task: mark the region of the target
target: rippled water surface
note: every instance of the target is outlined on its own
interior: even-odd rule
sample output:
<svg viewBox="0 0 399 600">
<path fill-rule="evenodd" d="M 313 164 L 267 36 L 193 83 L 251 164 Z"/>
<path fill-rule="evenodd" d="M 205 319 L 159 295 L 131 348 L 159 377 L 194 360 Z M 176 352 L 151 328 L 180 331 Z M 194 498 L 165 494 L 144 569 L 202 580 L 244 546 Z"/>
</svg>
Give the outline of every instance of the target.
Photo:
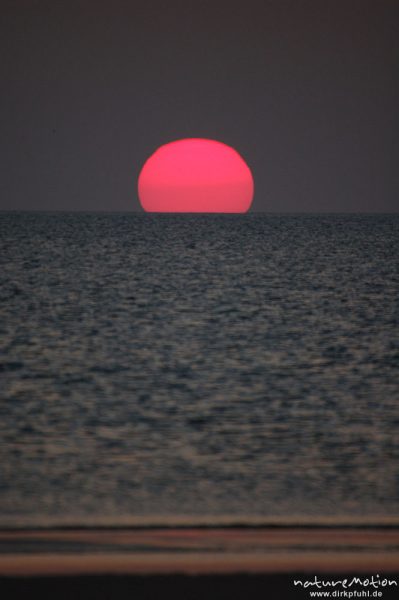
<svg viewBox="0 0 399 600">
<path fill-rule="evenodd" d="M 399 268 L 399 215 L 342 216 L 78 214 L 2 213 L 0 217 L 0 440 L 0 524 L 54 520 L 79 522 L 139 517 L 155 518 L 235 515 L 249 517 L 379 516 L 399 513 Z"/>
</svg>

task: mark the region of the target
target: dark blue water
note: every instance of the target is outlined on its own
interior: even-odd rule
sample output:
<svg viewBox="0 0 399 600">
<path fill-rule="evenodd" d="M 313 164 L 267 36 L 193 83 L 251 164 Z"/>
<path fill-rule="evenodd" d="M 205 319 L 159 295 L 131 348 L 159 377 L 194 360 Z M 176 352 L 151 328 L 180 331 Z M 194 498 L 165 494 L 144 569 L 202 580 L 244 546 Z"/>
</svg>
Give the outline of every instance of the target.
<svg viewBox="0 0 399 600">
<path fill-rule="evenodd" d="M 337 517 L 380 518 L 399 513 L 399 215 L 327 215 L 323 216 L 74 214 L 2 213 L 0 217 L 0 470 L 0 524 L 28 524 L 34 522 L 115 523 L 144 517 L 158 522 L 175 517 L 219 519 L 223 517 L 250 519 Z"/>
</svg>

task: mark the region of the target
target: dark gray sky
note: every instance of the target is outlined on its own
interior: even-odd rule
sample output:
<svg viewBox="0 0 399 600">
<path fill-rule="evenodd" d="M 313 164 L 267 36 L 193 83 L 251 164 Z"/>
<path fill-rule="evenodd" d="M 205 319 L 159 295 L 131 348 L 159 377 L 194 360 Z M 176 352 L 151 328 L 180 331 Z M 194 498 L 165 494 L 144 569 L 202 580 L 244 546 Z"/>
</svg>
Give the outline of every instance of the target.
<svg viewBox="0 0 399 600">
<path fill-rule="evenodd" d="M 235 0 L 91 1 L 2 0 L 0 20 L 1 68 L 1 186 L 0 205 L 1 209 L 84 210 L 140 210 L 135 183 L 144 160 L 161 144 L 183 137 L 208 137 L 230 144 L 240 152 L 253 171 L 255 182 L 254 211 L 398 211 L 399 178 L 398 110 L 399 104 L 399 0 Z"/>
</svg>

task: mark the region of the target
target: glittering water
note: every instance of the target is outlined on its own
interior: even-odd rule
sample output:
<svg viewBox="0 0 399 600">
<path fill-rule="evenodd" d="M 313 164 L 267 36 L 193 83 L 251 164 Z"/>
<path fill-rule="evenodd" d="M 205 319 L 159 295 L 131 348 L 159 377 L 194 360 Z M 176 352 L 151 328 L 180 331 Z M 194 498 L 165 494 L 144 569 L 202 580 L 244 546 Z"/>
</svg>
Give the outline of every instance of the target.
<svg viewBox="0 0 399 600">
<path fill-rule="evenodd" d="M 0 524 L 54 520 L 79 522 L 144 517 L 157 520 L 173 516 L 217 518 L 224 515 L 251 517 L 379 516 L 397 514 L 399 506 L 399 299 L 399 215 L 329 215 L 325 216 L 73 214 L 5 213 L 0 214 L 0 396 Z"/>
</svg>

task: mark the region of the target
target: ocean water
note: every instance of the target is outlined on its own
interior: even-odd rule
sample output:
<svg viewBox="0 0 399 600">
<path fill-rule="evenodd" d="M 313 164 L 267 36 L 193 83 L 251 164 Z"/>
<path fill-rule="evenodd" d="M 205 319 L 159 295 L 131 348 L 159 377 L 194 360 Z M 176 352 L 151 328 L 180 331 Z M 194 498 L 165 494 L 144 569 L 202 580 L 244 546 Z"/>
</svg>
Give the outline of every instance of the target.
<svg viewBox="0 0 399 600">
<path fill-rule="evenodd" d="M 199 215 L 0 213 L 0 526 L 57 523 L 87 524 L 148 522 L 250 520 L 381 519 L 399 514 L 399 215 Z"/>
</svg>

